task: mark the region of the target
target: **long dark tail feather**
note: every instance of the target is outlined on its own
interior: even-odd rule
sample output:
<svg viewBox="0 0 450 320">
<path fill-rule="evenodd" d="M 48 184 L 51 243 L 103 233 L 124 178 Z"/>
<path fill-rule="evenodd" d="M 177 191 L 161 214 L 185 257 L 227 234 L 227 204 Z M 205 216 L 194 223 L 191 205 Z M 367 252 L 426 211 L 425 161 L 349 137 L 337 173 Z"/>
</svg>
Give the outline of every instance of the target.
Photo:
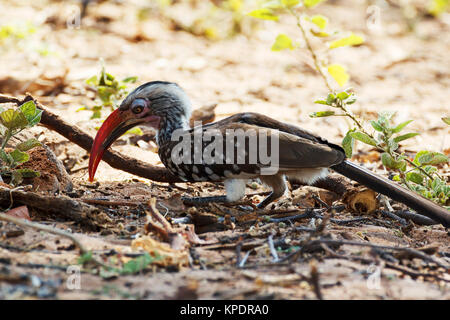
<svg viewBox="0 0 450 320">
<path fill-rule="evenodd" d="M 447 228 L 450 227 L 450 214 L 446 209 L 423 197 L 418 194 L 403 187 L 393 182 L 349 161 L 346 160 L 339 164 L 331 167 L 335 171 L 347 177 L 360 183 L 377 192 L 387 196 L 394 200 L 402 203 L 421 214 L 441 223 Z"/>
</svg>

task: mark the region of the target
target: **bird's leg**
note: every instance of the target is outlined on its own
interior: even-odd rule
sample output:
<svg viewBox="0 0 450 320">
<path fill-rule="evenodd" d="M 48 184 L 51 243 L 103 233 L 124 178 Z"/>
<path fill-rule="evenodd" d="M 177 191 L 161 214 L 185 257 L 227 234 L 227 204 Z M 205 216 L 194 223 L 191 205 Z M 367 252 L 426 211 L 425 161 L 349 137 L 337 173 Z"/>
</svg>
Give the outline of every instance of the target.
<svg viewBox="0 0 450 320">
<path fill-rule="evenodd" d="M 265 184 L 272 188 L 272 192 L 263 200 L 257 205 L 258 209 L 262 209 L 264 208 L 269 204 L 279 198 L 285 193 L 286 189 L 286 183 L 285 178 L 283 175 L 279 174 L 278 175 L 268 176 L 270 175 L 264 176 L 260 176 L 260 180 Z"/>
</svg>

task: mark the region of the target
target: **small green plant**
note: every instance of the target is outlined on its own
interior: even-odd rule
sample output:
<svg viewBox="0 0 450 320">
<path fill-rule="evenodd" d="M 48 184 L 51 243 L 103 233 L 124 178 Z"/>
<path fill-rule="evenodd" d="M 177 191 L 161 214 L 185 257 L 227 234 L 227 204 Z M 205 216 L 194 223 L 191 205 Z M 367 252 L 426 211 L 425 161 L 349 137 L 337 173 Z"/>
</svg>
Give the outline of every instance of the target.
<svg viewBox="0 0 450 320">
<path fill-rule="evenodd" d="M 155 3 L 161 16 L 169 21 L 176 29 L 185 31 L 195 35 L 204 37 L 210 40 L 219 40 L 241 34 L 249 34 L 260 24 L 253 19 L 248 19 L 246 14 L 247 8 L 253 5 L 255 1 L 251 0 L 196 1 L 188 0 L 171 1 L 169 0 L 160 0 Z M 190 18 L 186 18 L 186 15 L 181 15 L 177 14 L 177 7 L 186 10 L 186 7 L 190 7 Z M 139 10 L 138 17 L 140 20 L 149 18 L 148 10 Z M 166 10 L 170 7 L 175 10 Z"/>
<path fill-rule="evenodd" d="M 153 258 L 149 253 L 145 252 L 144 254 L 128 261 L 120 267 L 112 266 L 117 264 L 119 260 L 114 257 L 109 260 L 115 262 L 110 266 L 106 265 L 102 265 L 100 271 L 100 276 L 107 278 L 111 277 L 111 276 L 135 274 L 143 271 L 146 267 L 155 262 L 157 262 L 163 259 L 163 256 L 156 254 Z M 80 256 L 78 259 L 78 264 L 83 265 L 90 263 L 94 260 L 92 251 L 88 251 Z"/>
<path fill-rule="evenodd" d="M 385 167 L 397 172 L 393 179 L 400 182 L 411 190 L 415 191 L 425 197 L 443 205 L 448 205 L 450 197 L 450 187 L 439 174 L 437 165 L 447 163 L 449 160 L 447 156 L 441 153 L 423 150 L 418 152 L 412 161 L 404 154 L 398 152 L 400 142 L 411 138 L 419 134 L 414 132 L 399 134 L 413 120 L 409 120 L 395 125 L 391 125 L 392 119 L 395 114 L 394 112 L 381 112 L 376 120 L 369 122 L 377 134 L 373 135 L 363 130 L 354 129 L 348 132 L 343 142 L 344 148 L 351 156 L 354 139 L 358 140 L 364 143 L 377 148 L 381 153 L 381 161 Z"/>
<path fill-rule="evenodd" d="M 28 37 L 36 32 L 36 27 L 28 21 L 27 23 L 23 24 L 6 24 L 0 27 L 0 44 L 7 44 L 7 42 L 16 42 L 20 40 L 24 39 Z"/>
<path fill-rule="evenodd" d="M 447 185 L 445 180 L 439 175 L 437 165 L 449 162 L 448 157 L 441 153 L 429 151 L 421 151 L 416 154 L 414 160 L 410 160 L 406 155 L 398 152 L 400 142 L 417 136 L 419 133 L 412 132 L 404 134 L 400 134 L 403 129 L 414 120 L 410 120 L 394 125 L 390 124 L 396 112 L 380 112 L 377 120 L 370 121 L 370 124 L 375 131 L 375 134 L 369 133 L 351 111 L 348 106 L 356 102 L 356 95 L 349 89 L 338 93 L 329 93 L 326 99 L 314 101 L 315 103 L 325 105 L 339 110 L 339 113 L 332 110 L 321 111 L 310 114 L 312 118 L 334 116 L 344 116 L 350 118 L 355 125 L 346 134 L 342 142 L 342 146 L 345 151 L 347 157 L 351 157 L 353 153 L 355 139 L 376 148 L 381 152 L 381 159 L 384 166 L 389 169 L 397 172 L 393 179 L 400 182 L 409 189 L 414 191 L 433 201 L 445 206 L 449 204 L 450 192 L 450 186 Z M 444 123 L 446 118 L 443 118 Z"/>
<path fill-rule="evenodd" d="M 343 65 L 335 63 L 329 63 L 324 59 L 320 59 L 313 48 L 310 37 L 316 38 L 327 51 L 346 46 L 354 46 L 362 44 L 364 41 L 363 37 L 352 33 L 344 34 L 338 31 L 330 32 L 328 29 L 329 19 L 323 15 L 318 14 L 314 15 L 308 15 L 308 10 L 319 4 L 325 0 L 264 0 L 259 9 L 254 10 L 248 14 L 255 18 L 265 20 L 280 21 L 280 14 L 287 13 L 295 18 L 303 40 L 314 61 L 314 66 L 323 79 L 329 91 L 333 91 L 332 87 L 329 82 L 326 72 L 336 81 L 339 86 L 343 86 L 349 81 L 350 77 L 346 69 Z M 273 52 L 288 49 L 292 50 L 300 47 L 300 44 L 295 42 L 287 34 L 279 34 L 276 38 L 272 47 Z"/>
<path fill-rule="evenodd" d="M 347 73 L 345 67 L 335 63 L 326 65 L 318 56 L 313 48 L 309 39 L 311 35 L 317 38 L 327 38 L 331 35 L 327 32 L 328 18 L 321 15 L 309 16 L 305 14 L 306 10 L 319 4 L 325 0 L 265 0 L 259 9 L 252 11 L 249 15 L 260 19 L 278 21 L 280 18 L 279 13 L 287 12 L 296 18 L 297 25 L 300 30 L 307 49 L 310 53 L 313 59 L 315 67 L 321 76 L 329 92 L 326 98 L 316 101 L 314 103 L 328 106 L 337 110 L 328 110 L 315 112 L 309 115 L 313 118 L 335 116 L 343 116 L 351 119 L 354 124 L 348 131 L 342 141 L 342 145 L 347 157 L 352 157 L 355 139 L 374 147 L 381 152 L 381 159 L 384 166 L 398 173 L 393 179 L 399 181 L 408 188 L 435 202 L 445 206 L 449 204 L 450 188 L 439 174 L 436 165 L 446 163 L 450 160 L 443 154 L 437 152 L 425 151 L 418 152 L 412 161 L 406 155 L 398 152 L 400 142 L 418 135 L 418 133 L 399 134 L 412 120 L 392 126 L 391 121 L 395 113 L 391 112 L 383 112 L 379 114 L 378 119 L 370 122 L 376 134 L 374 135 L 366 131 L 363 124 L 352 112 L 349 107 L 356 102 L 357 98 L 354 92 L 350 89 L 338 92 L 333 89 L 324 70 L 341 86 L 345 85 L 350 77 Z M 352 33 L 328 43 L 328 49 L 330 50 L 340 47 L 358 45 L 364 42 L 363 38 Z M 273 51 L 288 49 L 292 50 L 300 46 L 285 34 L 280 34 L 276 38 L 272 47 Z M 310 23 L 309 36 L 305 26 L 306 22 Z M 441 118 L 446 123 L 450 123 L 449 118 Z M 445 0 L 436 2 L 449 2 Z"/>
<path fill-rule="evenodd" d="M 10 139 L 25 129 L 36 125 L 41 119 L 42 110 L 37 109 L 35 104 L 33 101 L 29 101 L 16 108 L 6 109 L 6 110 L 0 107 L 0 133 L 2 140 L 0 151 L 0 157 L 1 163 L 0 172 L 1 178 L 6 177 L 10 179 L 10 184 L 15 186 L 21 183 L 24 178 L 31 178 L 40 176 L 39 172 L 28 169 L 16 169 L 19 165 L 29 160 L 29 155 L 25 152 L 39 145 L 41 145 L 39 141 L 33 138 L 21 143 L 17 144 L 13 151 L 7 151 L 5 148 Z"/>
<path fill-rule="evenodd" d="M 116 109 L 121 99 L 125 97 L 128 92 L 128 85 L 137 82 L 137 76 L 128 77 L 121 80 L 117 80 L 116 77 L 106 72 L 103 62 L 99 76 L 95 75 L 85 81 L 86 83 L 94 88 L 97 93 L 97 98 L 96 100 L 98 104 L 92 107 L 83 107 L 77 110 L 84 110 L 88 109 L 92 111 L 91 119 L 101 118 L 101 112 L 105 106 L 112 110 Z"/>
</svg>

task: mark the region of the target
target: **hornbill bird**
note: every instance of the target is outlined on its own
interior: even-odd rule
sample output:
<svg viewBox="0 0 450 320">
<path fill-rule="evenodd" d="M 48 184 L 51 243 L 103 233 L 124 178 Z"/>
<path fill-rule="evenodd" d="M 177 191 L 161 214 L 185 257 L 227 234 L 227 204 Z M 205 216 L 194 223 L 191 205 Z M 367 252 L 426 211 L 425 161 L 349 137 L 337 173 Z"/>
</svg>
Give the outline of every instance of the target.
<svg viewBox="0 0 450 320">
<path fill-rule="evenodd" d="M 347 160 L 343 149 L 339 146 L 328 142 L 322 138 L 293 125 L 287 124 L 257 113 L 240 113 L 211 124 L 190 127 L 191 104 L 184 90 L 174 83 L 161 81 L 154 81 L 139 86 L 124 99 L 119 108 L 110 114 L 97 133 L 91 151 L 89 165 L 89 180 L 93 181 L 96 170 L 105 150 L 120 136 L 133 127 L 139 125 L 148 125 L 157 131 L 156 139 L 160 160 L 170 172 L 184 181 L 200 182 L 205 181 L 224 182 L 227 195 L 221 196 L 183 198 L 186 203 L 195 204 L 211 202 L 234 202 L 244 197 L 247 179 L 258 178 L 273 190 L 258 206 L 262 208 L 283 195 L 286 189 L 286 177 L 310 184 L 326 176 L 329 168 L 376 191 L 405 204 L 419 213 L 427 216 L 441 223 L 446 227 L 450 227 L 450 215 L 447 210 L 415 193 Z"/>
</svg>

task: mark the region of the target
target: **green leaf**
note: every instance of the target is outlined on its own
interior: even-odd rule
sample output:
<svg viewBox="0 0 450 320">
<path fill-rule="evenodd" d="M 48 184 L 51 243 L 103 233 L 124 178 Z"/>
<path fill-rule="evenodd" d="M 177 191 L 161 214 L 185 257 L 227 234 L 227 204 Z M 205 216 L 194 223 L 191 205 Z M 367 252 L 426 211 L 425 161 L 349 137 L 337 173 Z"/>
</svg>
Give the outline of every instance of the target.
<svg viewBox="0 0 450 320">
<path fill-rule="evenodd" d="M 140 256 L 125 263 L 121 271 L 121 274 L 134 274 L 143 270 L 151 263 L 158 259 L 159 257 L 155 258 L 151 257 L 148 253 L 144 253 L 144 255 Z"/>
<path fill-rule="evenodd" d="M 396 111 L 380 111 L 378 115 L 378 123 L 387 129 L 387 128 L 391 127 L 389 125 L 389 123 L 392 118 L 396 113 Z"/>
<path fill-rule="evenodd" d="M 41 110 L 37 109 L 35 116 L 35 117 L 29 120 L 29 125 L 30 127 L 35 125 L 41 121 L 41 117 L 43 112 L 43 110 Z"/>
<path fill-rule="evenodd" d="M 351 133 L 354 131 L 350 130 L 352 131 L 348 131 L 342 142 L 342 146 L 344 150 L 347 157 L 347 158 L 351 158 L 352 156 L 353 149 L 354 145 L 354 139 L 351 135 Z"/>
<path fill-rule="evenodd" d="M 423 168 L 425 171 L 426 172 L 431 175 L 431 174 L 436 172 L 438 171 L 437 167 L 430 165 L 425 165 Z"/>
<path fill-rule="evenodd" d="M 21 151 L 27 151 L 35 147 L 40 146 L 41 146 L 41 144 L 37 139 L 33 138 L 30 139 L 17 145 L 16 148 Z"/>
<path fill-rule="evenodd" d="M 315 15 L 310 18 L 311 22 L 315 24 L 317 26 L 322 30 L 324 30 L 326 27 L 328 23 L 328 19 L 325 16 L 321 15 Z"/>
<path fill-rule="evenodd" d="M 35 101 L 28 101 L 20 106 L 20 109 L 24 115 L 27 119 L 28 120 L 34 118 L 36 113 L 36 106 L 34 102 Z"/>
<path fill-rule="evenodd" d="M 102 107 L 101 105 L 97 105 L 97 106 L 92 107 L 92 110 L 93 114 L 91 115 L 91 119 L 94 119 L 101 118 L 101 113 Z"/>
<path fill-rule="evenodd" d="M 385 167 L 393 169 L 404 169 L 406 164 L 407 163 L 403 160 L 396 161 L 396 160 L 391 157 L 392 156 L 385 152 L 381 154 L 381 157 L 382 163 Z"/>
<path fill-rule="evenodd" d="M 319 31 L 319 32 L 312 29 L 310 29 L 311 34 L 312 34 L 317 37 L 323 38 L 331 36 L 327 33 L 322 31 Z"/>
<path fill-rule="evenodd" d="M 104 102 L 110 102 L 110 97 L 114 94 L 116 93 L 116 89 L 108 86 L 99 86 L 97 89 L 100 99 Z"/>
<path fill-rule="evenodd" d="M 93 255 L 92 251 L 88 251 L 88 252 L 81 255 L 78 259 L 77 263 L 83 265 L 92 260 L 93 256 Z"/>
<path fill-rule="evenodd" d="M 16 164 L 20 164 L 25 162 L 29 160 L 29 155 L 25 152 L 23 152 L 17 149 L 15 149 L 15 150 L 9 153 L 13 159 Z"/>
<path fill-rule="evenodd" d="M 393 139 L 389 139 L 388 143 L 390 150 L 394 151 L 398 149 L 399 146 L 397 142 Z"/>
<path fill-rule="evenodd" d="M 29 101 L 20 106 L 20 109 L 23 114 L 27 120 L 28 122 L 28 126 L 33 126 L 39 122 L 40 122 L 41 116 L 43 111 L 39 109 L 37 109 L 35 104 L 34 101 Z"/>
<path fill-rule="evenodd" d="M 304 0 L 304 4 L 306 8 L 310 8 L 315 6 L 319 4 L 325 0 Z"/>
<path fill-rule="evenodd" d="M 0 159 L 4 162 L 9 166 L 11 166 L 14 162 L 14 160 L 10 154 L 5 152 L 4 150 L 0 150 Z"/>
<path fill-rule="evenodd" d="M 413 121 L 414 120 L 409 120 L 407 121 L 406 121 L 398 125 L 394 128 L 392 130 L 393 133 L 397 133 L 401 131 L 404 127 Z"/>
<path fill-rule="evenodd" d="M 340 86 L 344 86 L 348 81 L 350 77 L 346 71 L 346 68 L 341 65 L 337 64 L 333 64 L 329 66 L 328 67 L 328 72 Z"/>
<path fill-rule="evenodd" d="M 346 103 L 348 105 L 354 104 L 357 100 L 357 99 L 354 95 L 353 97 L 347 100 Z"/>
<path fill-rule="evenodd" d="M 364 39 L 360 36 L 358 36 L 352 33 L 350 36 L 334 41 L 329 45 L 329 48 L 332 49 L 345 46 L 350 46 L 362 44 L 364 41 Z"/>
<path fill-rule="evenodd" d="M 419 153 L 416 155 L 417 161 L 420 165 L 436 165 L 442 163 L 447 163 L 449 160 L 447 156 L 441 153 L 437 152 L 430 152 L 428 151 L 418 156 Z"/>
<path fill-rule="evenodd" d="M 375 130 L 381 132 L 383 132 L 383 127 L 376 121 L 372 120 L 371 122 L 370 120 L 370 123 Z"/>
<path fill-rule="evenodd" d="M 343 91 L 344 92 L 341 92 L 336 95 L 338 99 L 339 98 L 340 100 L 344 100 L 346 99 L 350 96 L 347 92 Z"/>
<path fill-rule="evenodd" d="M 19 172 L 22 176 L 24 178 L 31 178 L 40 177 L 40 172 L 25 168 L 23 169 L 17 169 L 13 170 Z"/>
<path fill-rule="evenodd" d="M 447 123 L 445 124 L 450 125 L 450 117 L 443 117 L 442 119 L 444 123 Z"/>
<path fill-rule="evenodd" d="M 135 83 L 137 81 L 138 77 L 136 76 L 130 76 L 132 77 L 128 77 L 122 80 L 123 83 Z"/>
<path fill-rule="evenodd" d="M 93 110 L 93 112 L 90 118 L 91 119 L 96 119 L 101 118 L 101 111 L 99 110 Z"/>
<path fill-rule="evenodd" d="M 311 118 L 326 117 L 334 115 L 336 113 L 333 111 L 322 111 L 318 112 L 314 112 L 309 115 Z"/>
<path fill-rule="evenodd" d="M 276 39 L 274 43 L 271 48 L 272 51 L 280 51 L 286 49 L 294 50 L 294 47 L 292 43 L 292 39 L 288 36 L 284 34 L 279 34 Z"/>
<path fill-rule="evenodd" d="M 332 104 L 335 100 L 336 98 L 334 94 L 330 93 L 329 93 L 327 97 L 326 104 L 328 105 L 332 105 Z"/>
<path fill-rule="evenodd" d="M 429 13 L 435 16 L 439 16 L 440 15 L 450 8 L 450 1 L 448 0 L 431 0 L 430 2 L 429 0 L 428 8 L 427 8 Z"/>
<path fill-rule="evenodd" d="M 269 20 L 277 21 L 279 20 L 279 16 L 275 15 L 271 9 L 267 8 L 261 8 L 263 9 L 258 9 L 251 12 L 248 15 L 258 19 Z"/>
<path fill-rule="evenodd" d="M 86 80 L 86 84 L 93 86 L 97 86 L 98 84 L 98 79 L 96 75 L 93 76 Z"/>
<path fill-rule="evenodd" d="M 406 179 L 409 181 L 411 181 L 418 184 L 422 184 L 424 177 L 420 174 L 416 172 L 408 172 L 406 175 Z"/>
<path fill-rule="evenodd" d="M 300 2 L 300 0 L 282 0 L 282 4 L 289 8 L 291 8 L 297 6 Z"/>
<path fill-rule="evenodd" d="M 375 140 L 366 134 L 362 132 L 353 132 L 349 134 L 354 138 L 369 145 L 376 146 L 377 144 Z"/>
<path fill-rule="evenodd" d="M 126 134 L 130 134 L 142 136 L 143 135 L 143 131 L 139 127 L 135 127 L 135 128 L 129 130 L 124 133 Z"/>
<path fill-rule="evenodd" d="M 417 160 L 420 158 L 420 157 L 428 153 L 429 153 L 429 151 L 423 150 L 421 151 L 419 151 L 416 155 L 413 161 L 413 163 L 419 166 L 422 164 Z"/>
<path fill-rule="evenodd" d="M 401 135 L 394 138 L 393 140 L 398 143 L 399 142 L 413 137 L 419 135 L 419 133 L 406 133 L 408 134 Z"/>
<path fill-rule="evenodd" d="M 9 110 L 3 111 L 0 115 L 0 122 L 7 128 L 11 131 L 15 130 L 16 129 L 21 129 L 25 128 L 28 124 L 28 120 L 25 117 L 23 113 L 19 110 L 7 109 Z"/>
<path fill-rule="evenodd" d="M 23 182 L 23 177 L 21 173 L 19 171 L 15 170 L 16 171 L 13 171 L 11 175 L 11 179 L 10 184 L 14 186 L 16 186 Z"/>
<path fill-rule="evenodd" d="M 314 103 L 319 104 L 328 105 L 327 101 L 323 100 L 317 100 L 315 101 L 314 102 Z"/>
</svg>

